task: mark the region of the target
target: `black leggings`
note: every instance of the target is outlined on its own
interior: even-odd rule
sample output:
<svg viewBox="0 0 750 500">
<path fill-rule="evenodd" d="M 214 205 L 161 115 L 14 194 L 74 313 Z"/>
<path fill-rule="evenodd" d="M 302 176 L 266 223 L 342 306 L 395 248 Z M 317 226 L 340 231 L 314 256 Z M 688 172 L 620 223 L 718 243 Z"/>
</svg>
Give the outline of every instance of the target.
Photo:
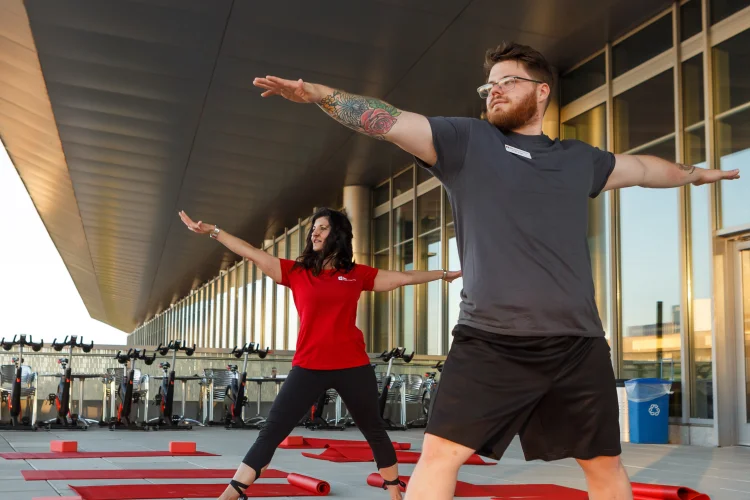
<svg viewBox="0 0 750 500">
<path fill-rule="evenodd" d="M 397 464 L 396 454 L 392 443 L 384 428 L 384 424 L 379 413 L 377 383 L 373 366 L 367 365 L 360 367 L 336 370 L 311 370 L 293 366 L 273 404 L 266 422 L 255 442 L 242 461 L 256 472 L 256 477 L 260 477 L 260 470 L 269 464 L 278 446 L 290 433 L 303 416 L 311 407 L 323 391 L 332 388 L 336 390 L 346 405 L 354 421 L 365 437 L 372 450 L 378 468 L 386 468 Z"/>
</svg>

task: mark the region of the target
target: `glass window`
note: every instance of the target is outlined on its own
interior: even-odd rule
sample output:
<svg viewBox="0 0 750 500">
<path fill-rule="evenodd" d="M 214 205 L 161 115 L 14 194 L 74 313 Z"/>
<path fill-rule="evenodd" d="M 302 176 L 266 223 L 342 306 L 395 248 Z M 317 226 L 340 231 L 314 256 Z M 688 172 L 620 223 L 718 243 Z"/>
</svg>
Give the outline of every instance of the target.
<svg viewBox="0 0 750 500">
<path fill-rule="evenodd" d="M 385 249 L 388 249 L 389 245 L 389 221 L 390 213 L 386 213 L 374 219 L 373 230 L 374 231 L 373 246 L 375 252 Z"/>
<path fill-rule="evenodd" d="M 674 132 L 674 92 L 673 71 L 670 69 L 614 98 L 615 152 L 621 153 L 662 137 Z"/>
<path fill-rule="evenodd" d="M 298 337 L 299 325 L 299 317 L 292 293 L 287 292 L 287 298 L 288 304 L 287 308 L 288 312 L 288 349 L 295 351 Z M 295 260 L 300 256 L 299 243 L 300 230 L 293 230 L 289 236 L 289 260 Z"/>
<path fill-rule="evenodd" d="M 245 319 L 247 310 L 246 292 L 247 274 L 247 269 L 250 263 L 246 260 L 244 260 L 238 270 L 240 274 L 240 280 L 238 284 L 238 316 L 237 320 L 238 330 L 238 343 L 243 345 L 248 341 L 247 338 L 248 332 L 245 327 L 246 323 Z"/>
<path fill-rule="evenodd" d="M 613 68 L 613 77 L 617 77 L 658 55 L 672 47 L 672 14 L 669 13 L 619 43 L 612 48 Z"/>
<path fill-rule="evenodd" d="M 712 292 L 710 276 L 711 248 L 710 195 L 710 185 L 697 186 L 690 185 L 690 241 L 691 263 L 691 360 L 692 388 L 690 417 L 709 419 L 713 418 L 712 357 Z M 702 127 L 685 133 L 685 163 L 706 169 L 705 129 Z"/>
<path fill-rule="evenodd" d="M 394 235 L 393 239 L 395 245 L 396 244 L 409 240 L 413 238 L 414 226 L 413 202 L 411 201 L 400 206 L 394 210 Z"/>
<path fill-rule="evenodd" d="M 588 239 L 592 271 L 595 288 L 597 306 L 608 341 L 611 341 L 610 307 L 609 294 L 611 288 L 610 243 L 609 237 L 610 227 L 609 209 L 610 197 L 605 193 L 589 201 L 589 216 Z M 566 122 L 562 126 L 562 138 L 580 140 L 600 149 L 606 150 L 606 105 L 601 105 Z"/>
<path fill-rule="evenodd" d="M 715 112 L 718 114 L 750 102 L 750 87 L 747 83 L 750 79 L 750 30 L 747 30 L 714 47 L 712 51 L 713 57 L 713 71 Z"/>
<path fill-rule="evenodd" d="M 265 341 L 263 329 L 263 276 L 262 272 L 256 266 L 255 270 L 254 295 L 254 323 L 253 342 L 260 344 L 264 348 L 268 346 L 268 342 Z"/>
<path fill-rule="evenodd" d="M 374 298 L 373 305 L 373 320 L 372 343 L 370 350 L 376 353 L 381 353 L 389 348 L 389 292 L 378 292 L 373 294 Z M 386 249 L 386 252 L 374 255 L 374 266 L 379 269 L 389 269 L 389 257 Z"/>
<path fill-rule="evenodd" d="M 373 206 L 377 207 L 378 206 L 389 201 L 390 197 L 390 181 L 389 181 L 373 190 Z"/>
<path fill-rule="evenodd" d="M 393 196 L 396 197 L 414 188 L 413 167 L 410 167 L 405 171 L 393 178 Z"/>
<path fill-rule="evenodd" d="M 418 211 L 419 231 L 420 235 L 439 228 L 440 226 L 440 207 L 441 189 L 437 188 L 430 191 L 419 197 L 417 201 L 418 203 L 417 207 Z"/>
<path fill-rule="evenodd" d="M 448 284 L 448 297 L 447 301 L 448 319 L 448 348 L 452 343 L 453 339 L 452 330 L 457 323 L 460 311 L 461 295 L 463 287 L 463 279 L 459 278 Z M 460 265 L 454 224 L 450 224 L 446 229 L 446 235 L 448 246 L 448 268 L 451 270 L 460 270 Z"/>
<path fill-rule="evenodd" d="M 275 334 L 275 349 L 280 350 L 285 348 L 285 319 L 287 311 L 285 301 L 287 287 L 277 284 L 276 285 L 276 300 L 275 309 L 276 313 Z M 276 245 L 277 257 L 282 258 L 286 258 L 286 238 L 282 238 Z"/>
<path fill-rule="evenodd" d="M 253 327 L 254 315 L 253 311 L 254 301 L 254 297 L 252 289 L 254 280 L 254 265 L 250 260 L 245 263 L 247 267 L 247 282 L 245 288 L 245 293 L 247 297 L 247 306 L 245 318 L 246 327 L 246 335 L 245 342 L 254 342 L 253 331 Z"/>
<path fill-rule="evenodd" d="M 217 341 L 217 347 L 222 348 L 227 348 L 227 337 L 228 331 L 227 327 L 228 309 L 229 304 L 228 297 L 229 284 L 228 283 L 228 276 L 226 273 L 220 278 L 221 286 L 220 284 L 219 315 L 219 325 L 218 327 L 219 333 Z"/>
<path fill-rule="evenodd" d="M 395 300 L 394 309 L 394 323 L 396 343 L 396 347 L 405 347 L 408 353 L 410 353 L 415 350 L 414 319 L 414 286 L 408 286 L 400 287 L 393 291 Z M 414 264 L 414 245 L 411 241 L 395 247 L 395 260 L 398 271 L 410 271 L 415 269 Z"/>
<path fill-rule="evenodd" d="M 606 76 L 605 55 L 602 53 L 579 67 L 561 77 L 561 102 L 563 106 L 579 98 L 600 87 L 606 83 Z"/>
<path fill-rule="evenodd" d="M 416 168 L 417 180 L 417 184 L 420 184 L 432 178 L 433 178 L 433 176 L 428 169 L 421 167 L 414 167 Z"/>
<path fill-rule="evenodd" d="M 274 300 L 275 282 L 269 277 L 264 275 L 265 290 L 264 305 L 264 342 L 273 349 L 277 348 L 273 345 L 274 340 L 274 332 L 273 328 L 274 312 L 273 306 L 274 304 Z"/>
<path fill-rule="evenodd" d="M 726 116 L 717 120 L 715 129 L 719 159 L 719 168 L 726 170 L 740 169 L 740 179 L 728 181 L 722 181 L 719 185 L 721 204 L 721 227 L 725 228 L 750 224 L 750 203 L 748 203 L 748 193 L 750 193 L 750 108 L 743 111 Z"/>
<path fill-rule="evenodd" d="M 748 7 L 748 0 L 712 0 L 709 2 L 711 22 L 713 24 L 718 22 L 747 7 Z"/>
<path fill-rule="evenodd" d="M 691 0 L 680 6 L 680 40 L 684 41 L 701 32 L 702 30 L 701 0 Z"/>
<path fill-rule="evenodd" d="M 229 304 L 227 322 L 227 339 L 224 348 L 232 348 L 237 344 L 236 337 L 235 321 L 236 309 L 236 293 L 237 271 L 235 267 L 228 274 L 228 282 L 229 286 L 228 299 Z"/>
<path fill-rule="evenodd" d="M 441 315 L 442 281 L 439 280 L 417 286 L 418 313 L 417 318 L 417 344 L 416 353 L 421 354 L 439 355 L 443 354 Z M 440 228 L 440 215 L 442 190 L 438 188 L 430 191 L 421 196 L 417 200 L 419 227 L 419 270 L 442 270 L 442 258 Z"/>
<path fill-rule="evenodd" d="M 681 344 L 680 311 L 681 299 L 679 215 L 679 191 L 675 189 L 663 190 L 633 187 L 620 191 L 621 285 L 621 299 L 623 378 L 660 377 L 672 380 L 674 393 L 670 399 L 670 416 L 681 416 Z M 670 139 L 640 152 L 674 161 L 674 141 Z"/>
<path fill-rule="evenodd" d="M 682 100 L 683 126 L 688 127 L 704 120 L 704 95 L 703 72 L 703 65 L 702 54 L 700 54 L 686 61 L 682 65 Z"/>
</svg>

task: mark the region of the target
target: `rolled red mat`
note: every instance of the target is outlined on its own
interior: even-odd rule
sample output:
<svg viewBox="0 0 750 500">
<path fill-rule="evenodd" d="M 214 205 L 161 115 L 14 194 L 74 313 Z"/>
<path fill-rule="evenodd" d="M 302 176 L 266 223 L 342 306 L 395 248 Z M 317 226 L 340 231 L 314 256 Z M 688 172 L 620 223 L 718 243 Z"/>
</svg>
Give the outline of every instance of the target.
<svg viewBox="0 0 750 500">
<path fill-rule="evenodd" d="M 379 473 L 371 473 L 367 478 L 367 484 L 378 488 L 382 488 L 384 484 L 384 480 Z M 408 487 L 409 476 L 399 476 L 399 479 L 405 483 Z M 399 488 L 403 491 L 405 491 L 404 487 Z"/>
<path fill-rule="evenodd" d="M 320 496 L 325 496 L 329 494 L 331 489 L 330 484 L 325 481 L 310 477 L 294 473 L 290 473 L 286 478 L 289 484 L 307 490 Z"/>
<path fill-rule="evenodd" d="M 653 484 L 635 483 L 631 484 L 634 500 L 710 500 L 709 496 L 686 487 Z"/>
</svg>

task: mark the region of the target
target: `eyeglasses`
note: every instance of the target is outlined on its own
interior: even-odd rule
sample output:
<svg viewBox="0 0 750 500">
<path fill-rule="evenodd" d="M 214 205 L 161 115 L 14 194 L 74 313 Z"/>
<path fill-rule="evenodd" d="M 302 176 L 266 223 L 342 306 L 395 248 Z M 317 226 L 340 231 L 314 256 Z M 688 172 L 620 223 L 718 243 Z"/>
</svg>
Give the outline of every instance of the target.
<svg viewBox="0 0 750 500">
<path fill-rule="evenodd" d="M 488 97 L 494 86 L 498 86 L 504 94 L 505 93 L 512 91 L 515 87 L 517 80 L 521 80 L 536 83 L 543 83 L 545 82 L 516 76 L 511 76 L 504 78 L 498 82 L 489 82 L 477 88 L 480 98 L 485 99 Z"/>
</svg>

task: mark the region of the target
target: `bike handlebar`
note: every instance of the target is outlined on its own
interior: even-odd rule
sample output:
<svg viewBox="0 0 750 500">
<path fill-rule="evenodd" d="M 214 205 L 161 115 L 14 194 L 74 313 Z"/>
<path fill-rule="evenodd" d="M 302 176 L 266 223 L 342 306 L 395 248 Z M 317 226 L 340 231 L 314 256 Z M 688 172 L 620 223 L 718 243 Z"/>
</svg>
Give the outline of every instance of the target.
<svg viewBox="0 0 750 500">
<path fill-rule="evenodd" d="M 89 353 L 94 347 L 94 342 L 92 341 L 87 345 L 83 343 L 83 337 L 78 338 L 76 335 L 71 336 L 66 336 L 62 343 L 57 343 L 56 337 L 53 341 L 51 345 L 56 351 L 60 352 L 64 347 L 79 348 L 85 353 Z"/>
<path fill-rule="evenodd" d="M 28 341 L 25 334 L 21 334 L 19 340 L 18 335 L 14 335 L 13 340 L 6 342 L 4 337 L 0 340 L 0 344 L 4 350 L 8 351 L 12 349 L 12 347 L 17 345 L 22 346 L 30 346 L 34 352 L 38 352 L 42 349 L 44 345 L 43 340 L 38 343 L 34 343 L 31 335 L 28 336 Z"/>
<path fill-rule="evenodd" d="M 182 340 L 171 340 L 166 347 L 161 342 L 156 350 L 161 356 L 166 356 L 170 350 L 177 351 L 183 350 L 187 356 L 192 356 L 196 349 L 196 344 L 193 344 L 192 349 L 184 345 Z"/>
<path fill-rule="evenodd" d="M 413 351 L 411 354 L 406 355 L 406 348 L 402 347 L 397 347 L 389 351 L 385 351 L 377 357 L 384 360 L 383 361 L 387 362 L 392 359 L 402 359 L 406 363 L 411 362 L 415 354 Z"/>
<path fill-rule="evenodd" d="M 260 348 L 260 344 L 248 343 L 241 348 L 236 347 L 229 353 L 239 359 L 242 355 L 246 353 L 251 355 L 254 354 L 258 354 L 259 359 L 263 359 L 271 352 L 269 348 L 262 350 Z"/>
</svg>

